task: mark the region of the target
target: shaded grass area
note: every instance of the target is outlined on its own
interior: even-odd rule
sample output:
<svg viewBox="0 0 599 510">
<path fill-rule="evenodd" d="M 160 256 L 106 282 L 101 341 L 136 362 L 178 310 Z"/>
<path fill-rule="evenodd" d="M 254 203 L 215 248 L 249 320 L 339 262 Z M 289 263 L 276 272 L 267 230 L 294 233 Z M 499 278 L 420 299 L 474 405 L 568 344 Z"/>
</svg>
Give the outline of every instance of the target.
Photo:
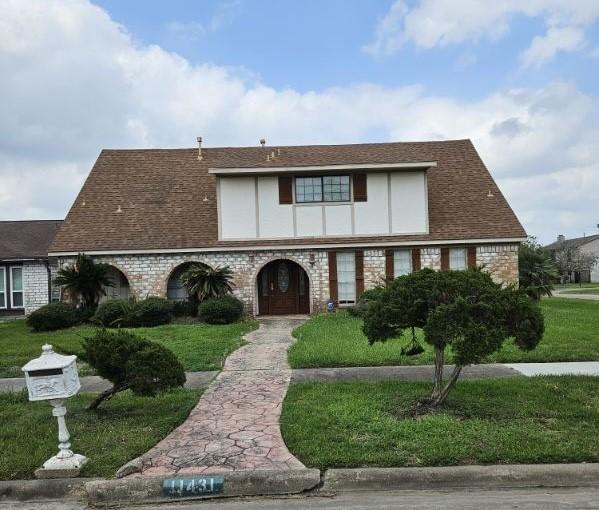
<svg viewBox="0 0 599 510">
<path fill-rule="evenodd" d="M 406 331 L 402 337 L 370 346 L 362 331 L 362 320 L 351 316 L 343 311 L 333 314 L 323 314 L 313 318 L 297 328 L 294 332 L 297 341 L 289 350 L 289 362 L 293 368 L 400 365 L 412 365 L 433 364 L 434 358 L 432 348 L 423 341 L 421 342 L 425 350 L 421 355 L 410 357 L 400 355 L 401 347 L 408 344 L 412 335 Z M 577 300 L 561 298 L 546 298 L 541 303 L 545 319 L 545 334 L 537 348 L 530 352 L 522 352 L 510 340 L 505 343 L 501 350 L 489 357 L 486 362 L 520 362 L 583 361 L 599 360 L 599 301 Z M 452 363 L 452 357 L 450 349 L 447 354 L 447 362 Z M 422 340 L 422 331 L 417 331 L 418 338 Z"/>
<path fill-rule="evenodd" d="M 582 294 L 599 295 L 599 287 L 590 287 L 592 288 L 587 288 L 571 290 L 563 291 L 564 294 Z"/>
<path fill-rule="evenodd" d="M 233 324 L 218 326 L 199 323 L 193 324 L 170 324 L 149 328 L 137 328 L 130 330 L 138 335 L 157 342 L 173 351 L 187 371 L 217 370 L 221 368 L 227 355 L 243 345 L 242 335 L 257 328 L 257 321 L 245 321 Z M 95 327 L 87 325 L 51 332 L 32 333 L 23 319 L 0 322 L 0 377 L 22 377 L 21 367 L 28 361 L 40 355 L 42 345 L 46 343 L 61 347 L 67 350 L 77 352 L 82 338 L 93 335 Z M 78 363 L 81 375 L 88 375 L 93 372 L 84 363 Z"/>
<path fill-rule="evenodd" d="M 588 288 L 599 287 L 599 283 L 595 282 L 596 283 L 589 282 L 587 283 L 575 283 L 555 284 L 554 286 L 555 290 L 562 290 L 581 289 Z"/>
<path fill-rule="evenodd" d="M 89 459 L 82 472 L 82 476 L 93 476 L 112 477 L 118 468 L 128 461 L 144 453 L 184 420 L 199 399 L 201 391 L 180 389 L 162 393 L 155 397 L 137 397 L 128 391 L 119 394 L 103 404 L 96 412 L 85 409 L 95 395 L 81 394 L 68 400 L 66 422 L 70 432 L 73 451 L 86 455 Z M 51 412 L 51 406 L 46 402 L 28 402 L 25 392 L 0 394 L 0 448 L 2 452 L 0 459 L 0 479 L 32 478 L 34 471 L 58 451 L 57 423 Z"/>
<path fill-rule="evenodd" d="M 420 382 L 382 382 L 300 383 L 292 384 L 285 400 L 282 415 L 282 431 L 285 442 L 292 453 L 308 466 L 321 468 L 375 466 L 436 466 L 465 464 L 599 462 L 599 405 L 598 382 L 596 378 L 580 376 L 555 377 L 520 378 L 459 381 L 444 407 L 435 413 L 415 418 L 405 418 L 400 414 L 416 400 L 429 395 L 432 384 Z"/>
</svg>

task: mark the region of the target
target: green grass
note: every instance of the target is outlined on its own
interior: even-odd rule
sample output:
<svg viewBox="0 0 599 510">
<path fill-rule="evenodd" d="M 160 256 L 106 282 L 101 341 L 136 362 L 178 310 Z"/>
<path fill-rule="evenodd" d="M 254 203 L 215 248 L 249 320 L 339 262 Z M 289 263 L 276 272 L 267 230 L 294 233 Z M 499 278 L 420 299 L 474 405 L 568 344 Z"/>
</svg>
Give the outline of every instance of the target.
<svg viewBox="0 0 599 510">
<path fill-rule="evenodd" d="M 599 287 L 599 283 L 595 282 L 596 283 L 592 283 L 588 282 L 590 283 L 577 283 L 555 284 L 554 286 L 555 290 L 559 290 L 580 289 L 588 288 Z"/>
<path fill-rule="evenodd" d="M 242 345 L 242 335 L 256 328 L 258 324 L 254 321 L 246 321 L 229 325 L 217 326 L 202 324 L 171 324 L 150 328 L 138 328 L 131 330 L 136 334 L 162 344 L 172 350 L 180 360 L 187 371 L 217 370 L 221 368 L 226 356 Z M 23 376 L 20 367 L 30 360 L 41 355 L 41 347 L 45 342 L 71 351 L 77 351 L 83 338 L 92 334 L 95 328 L 86 325 L 47 333 L 32 333 L 23 319 L 0 322 L 0 377 L 16 377 Z M 91 374 L 91 370 L 81 362 L 80 369 L 81 375 Z"/>
<path fill-rule="evenodd" d="M 401 413 L 416 399 L 429 395 L 431 383 L 385 382 L 305 383 L 292 384 L 285 400 L 282 415 L 282 431 L 285 442 L 293 454 L 308 466 L 321 468 L 375 466 L 434 466 L 468 464 L 592 462 L 599 462 L 599 407 L 598 380 L 592 377 L 563 376 L 559 377 L 520 378 L 459 381 L 443 409 L 433 414 L 412 418 L 402 417 Z"/>
<path fill-rule="evenodd" d="M 433 349 L 422 341 L 426 351 L 418 356 L 410 357 L 400 355 L 401 347 L 409 342 L 409 333 L 404 333 L 403 337 L 370 346 L 361 329 L 362 321 L 343 312 L 333 314 L 324 314 L 313 318 L 294 330 L 297 340 L 289 352 L 289 360 L 292 368 L 403 365 L 433 364 Z M 549 298 L 543 300 L 541 304 L 544 313 L 546 330 L 542 340 L 535 350 L 527 353 L 521 351 L 510 341 L 506 342 L 501 350 L 488 358 L 486 362 L 539 362 L 599 360 L 599 301 L 576 300 L 561 298 Z M 447 357 L 448 363 L 453 359 L 449 350 Z M 423 335 L 418 332 L 419 338 Z"/>
<path fill-rule="evenodd" d="M 128 461 L 144 453 L 184 420 L 197 402 L 201 392 L 181 389 L 160 394 L 156 397 L 137 397 L 128 392 L 123 392 L 103 404 L 96 412 L 85 410 L 86 405 L 94 398 L 89 394 L 82 394 L 68 400 L 66 421 L 70 432 L 73 451 L 86 455 L 89 459 L 82 472 L 82 476 L 113 477 L 118 468 Z M 0 448 L 0 479 L 32 478 L 35 470 L 58 451 L 57 424 L 51 413 L 51 406 L 46 402 L 28 402 L 25 392 L 0 394 Z"/>
</svg>

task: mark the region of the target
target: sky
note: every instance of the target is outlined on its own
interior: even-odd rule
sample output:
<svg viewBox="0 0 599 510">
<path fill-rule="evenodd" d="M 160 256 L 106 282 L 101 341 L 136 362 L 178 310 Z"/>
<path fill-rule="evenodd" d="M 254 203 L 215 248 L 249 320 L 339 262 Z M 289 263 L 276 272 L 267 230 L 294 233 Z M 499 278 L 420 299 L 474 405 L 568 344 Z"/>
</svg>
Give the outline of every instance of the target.
<svg viewBox="0 0 599 510">
<path fill-rule="evenodd" d="M 0 219 L 63 219 L 102 148 L 194 147 L 196 136 L 203 136 L 205 146 L 256 145 L 263 136 L 269 144 L 348 143 L 470 138 L 529 234 L 548 244 L 560 233 L 570 237 L 599 232 L 599 0 L 371 0 L 169 0 L 61 0 L 0 0 Z"/>
</svg>

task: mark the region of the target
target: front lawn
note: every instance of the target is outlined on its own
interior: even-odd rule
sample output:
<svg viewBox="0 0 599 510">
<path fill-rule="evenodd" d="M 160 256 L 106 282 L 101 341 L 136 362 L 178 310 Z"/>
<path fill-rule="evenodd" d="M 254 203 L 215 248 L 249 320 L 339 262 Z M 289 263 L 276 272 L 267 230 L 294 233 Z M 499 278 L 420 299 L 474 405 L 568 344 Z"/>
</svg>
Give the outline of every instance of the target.
<svg viewBox="0 0 599 510">
<path fill-rule="evenodd" d="M 284 440 L 291 452 L 309 467 L 416 466 L 436 466 L 466 464 L 599 462 L 599 397 L 597 391 L 598 378 L 562 376 L 556 377 L 519 378 L 459 381 L 443 409 L 433 414 L 412 418 L 402 417 L 401 412 L 416 400 L 430 395 L 431 383 L 387 382 L 299 383 L 291 385 L 283 406 L 282 429 Z"/>
<path fill-rule="evenodd" d="M 411 365 L 434 364 L 432 347 L 422 341 L 426 352 L 414 357 L 400 355 L 401 347 L 409 343 L 409 336 L 406 332 L 403 337 L 370 346 L 361 329 L 362 321 L 344 312 L 333 314 L 323 314 L 313 318 L 297 328 L 294 332 L 297 340 L 289 352 L 289 362 L 293 368 L 400 365 Z M 487 362 L 534 362 L 599 360 L 599 301 L 590 301 L 559 298 L 546 298 L 541 303 L 545 318 L 545 332 L 544 337 L 536 349 L 528 353 L 520 351 L 510 342 L 506 342 L 501 350 L 489 358 Z M 446 357 L 448 364 L 453 360 L 449 349 Z M 417 333 L 421 340 L 421 332 Z"/>
<path fill-rule="evenodd" d="M 245 321 L 228 325 L 218 326 L 203 324 L 170 324 L 149 328 L 136 328 L 132 330 L 135 334 L 157 342 L 172 350 L 179 359 L 187 371 L 219 370 L 227 356 L 243 344 L 242 335 L 257 328 L 256 321 Z M 28 361 L 40 355 L 42 344 L 47 343 L 72 351 L 77 351 L 83 338 L 92 334 L 95 328 L 87 325 L 52 332 L 32 333 L 23 319 L 0 322 L 0 377 L 22 377 L 21 367 Z M 90 368 L 79 362 L 80 375 L 90 374 Z"/>
<path fill-rule="evenodd" d="M 144 453 L 183 421 L 197 402 L 201 392 L 181 389 L 160 394 L 156 397 L 136 397 L 128 391 L 119 394 L 103 404 L 96 412 L 85 409 L 95 395 L 81 394 L 68 400 L 66 422 L 70 432 L 73 451 L 86 455 L 89 459 L 82 472 L 82 476 L 112 477 L 118 468 L 128 461 Z M 32 478 L 35 469 L 58 451 L 57 423 L 51 412 L 51 406 L 46 402 L 28 402 L 25 392 L 0 394 L 0 448 L 2 452 L 0 459 L 0 479 Z"/>
<path fill-rule="evenodd" d="M 567 290 L 562 292 L 562 294 L 583 294 L 598 295 L 599 293 L 599 287 L 590 287 L 592 288 L 587 288 L 572 290 Z"/>
</svg>

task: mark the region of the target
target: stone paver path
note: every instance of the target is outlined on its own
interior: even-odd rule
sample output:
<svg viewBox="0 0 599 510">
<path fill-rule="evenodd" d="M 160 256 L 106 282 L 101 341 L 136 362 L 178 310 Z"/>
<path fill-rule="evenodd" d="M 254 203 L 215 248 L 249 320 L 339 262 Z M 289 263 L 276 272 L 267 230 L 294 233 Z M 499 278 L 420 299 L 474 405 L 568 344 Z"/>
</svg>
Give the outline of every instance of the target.
<svg viewBox="0 0 599 510">
<path fill-rule="evenodd" d="M 288 318 L 280 319 L 261 319 L 259 329 L 246 335 L 247 345 L 232 353 L 227 359 L 223 370 L 211 384 L 185 422 L 148 452 L 142 456 L 142 472 L 129 476 L 178 475 L 207 472 L 213 473 L 237 470 L 276 470 L 301 469 L 305 466 L 289 452 L 282 439 L 279 423 L 282 404 L 291 378 L 291 371 L 287 362 L 287 350 L 293 341 L 291 331 L 299 323 L 297 319 Z"/>
</svg>

